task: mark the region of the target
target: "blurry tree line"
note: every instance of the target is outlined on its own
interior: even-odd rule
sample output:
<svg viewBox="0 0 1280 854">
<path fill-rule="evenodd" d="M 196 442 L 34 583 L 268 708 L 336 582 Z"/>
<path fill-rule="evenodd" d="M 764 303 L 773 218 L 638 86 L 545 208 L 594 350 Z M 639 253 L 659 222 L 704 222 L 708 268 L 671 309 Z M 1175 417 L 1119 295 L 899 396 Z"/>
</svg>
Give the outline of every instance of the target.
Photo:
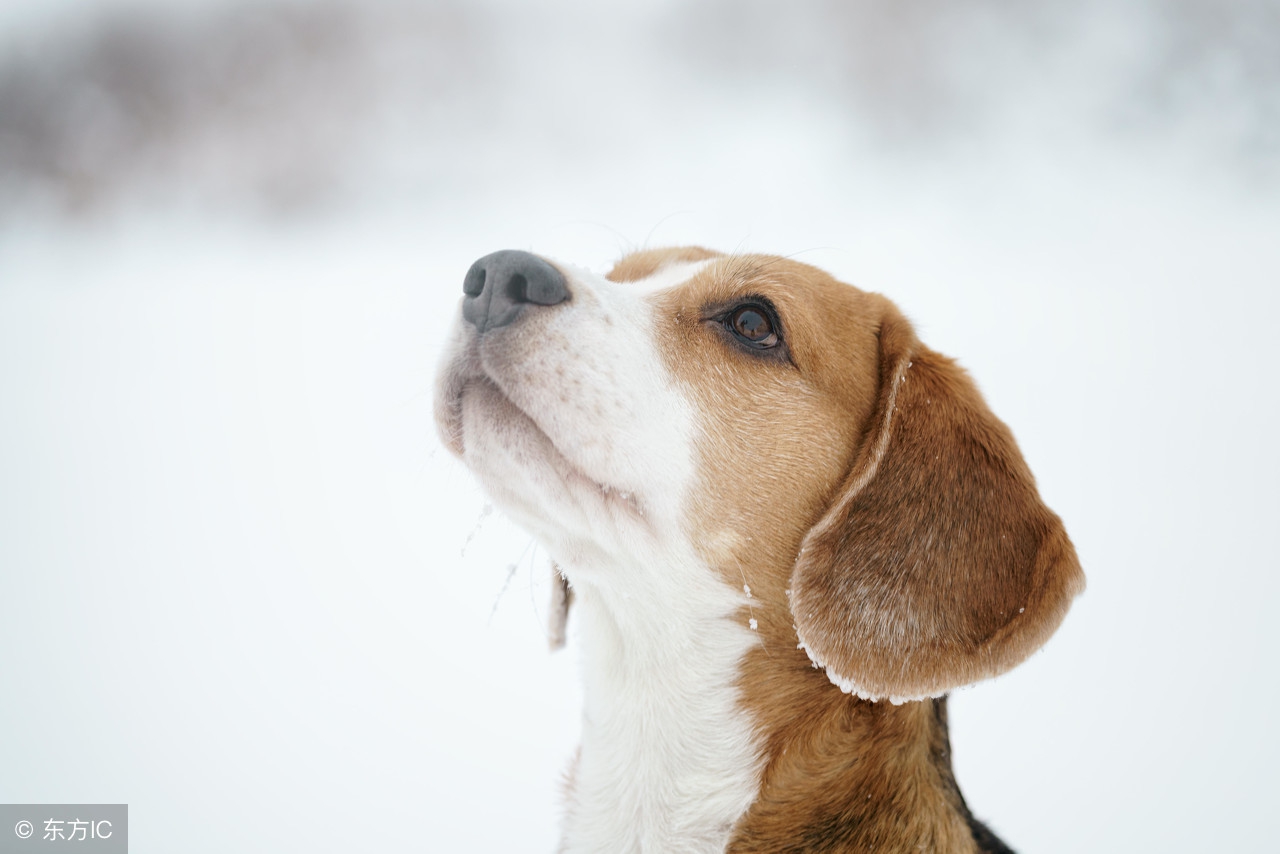
<svg viewBox="0 0 1280 854">
<path fill-rule="evenodd" d="M 40 202 L 65 211 L 94 210 L 125 193 L 246 199 L 285 212 L 322 204 L 378 157 L 380 141 L 399 134 L 399 144 L 412 148 L 415 133 L 465 147 L 469 135 L 507 133 L 487 105 L 506 98 L 556 100 L 556 78 L 541 76 L 544 63 L 580 61 L 587 76 L 598 62 L 628 62 L 623 79 L 644 87 L 649 63 L 677 64 L 708 91 L 777 88 L 825 101 L 873 136 L 895 146 L 936 146 L 958 137 L 993 133 L 1023 107 L 1088 133 L 1187 134 L 1208 158 L 1235 163 L 1248 172 L 1275 175 L 1280 151 L 1280 3 L 1270 0 L 1083 0 L 1079 2 L 968 0 L 824 0 L 785 4 L 760 0 L 699 0 L 661 5 L 618 26 L 607 11 L 569 2 L 547 4 L 534 13 L 516 3 L 445 0 L 410 5 L 392 0 L 240 3 L 232 1 L 199 11 L 145 12 L 111 3 L 68 27 L 9 34 L 0 42 L 0 217 Z M 628 98 L 627 86 L 581 108 L 583 122 L 604 120 Z M 522 36 L 535 13 L 550 21 L 533 39 Z M 629 41 L 634 50 L 621 58 L 614 48 Z M 447 172 L 448 162 L 423 166 Z M 438 158 L 439 145 L 421 155 Z"/>
</svg>

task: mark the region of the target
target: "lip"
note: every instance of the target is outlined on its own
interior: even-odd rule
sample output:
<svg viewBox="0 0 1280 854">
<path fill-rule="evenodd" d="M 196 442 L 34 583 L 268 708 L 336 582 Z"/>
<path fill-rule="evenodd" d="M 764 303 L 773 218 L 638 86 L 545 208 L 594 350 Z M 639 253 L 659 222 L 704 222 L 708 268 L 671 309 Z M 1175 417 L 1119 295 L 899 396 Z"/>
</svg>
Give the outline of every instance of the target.
<svg viewBox="0 0 1280 854">
<path fill-rule="evenodd" d="M 469 391 L 482 387 L 499 400 L 501 405 L 521 429 L 530 431 L 542 440 L 541 445 L 550 451 L 548 462 L 566 481 L 581 490 L 596 494 L 604 505 L 641 518 L 645 516 L 644 509 L 634 492 L 595 479 L 585 472 L 566 455 L 535 417 L 515 403 L 502 389 L 497 381 L 480 367 L 478 360 L 464 359 L 446 376 L 437 408 L 437 421 L 442 440 L 451 451 L 466 461 L 466 439 L 463 424 L 463 400 Z"/>
</svg>

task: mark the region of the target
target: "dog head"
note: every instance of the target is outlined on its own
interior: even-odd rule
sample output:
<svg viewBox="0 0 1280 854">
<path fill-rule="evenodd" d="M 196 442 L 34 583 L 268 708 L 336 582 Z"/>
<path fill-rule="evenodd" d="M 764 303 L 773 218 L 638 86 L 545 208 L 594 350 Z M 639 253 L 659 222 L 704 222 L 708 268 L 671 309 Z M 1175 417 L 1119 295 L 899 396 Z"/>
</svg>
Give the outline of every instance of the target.
<svg viewBox="0 0 1280 854">
<path fill-rule="evenodd" d="M 446 353 L 437 390 L 436 419 L 445 445 L 472 469 L 496 502 L 538 539 L 574 582 L 637 597 L 657 590 L 676 611 L 682 579 L 670 574 L 675 563 L 738 595 L 754 610 L 752 628 L 802 647 L 840 688 L 866 698 L 915 699 L 936 695 L 1014 667 L 1053 634 L 1084 579 L 1060 520 L 1042 503 L 1009 429 L 991 413 L 963 369 L 921 344 L 910 325 L 888 300 L 837 281 L 814 267 L 774 256 L 726 256 L 695 247 L 630 254 L 604 277 L 514 251 L 486 256 L 468 272 L 462 314 Z M 668 560 L 676 552 L 697 560 Z"/>
</svg>

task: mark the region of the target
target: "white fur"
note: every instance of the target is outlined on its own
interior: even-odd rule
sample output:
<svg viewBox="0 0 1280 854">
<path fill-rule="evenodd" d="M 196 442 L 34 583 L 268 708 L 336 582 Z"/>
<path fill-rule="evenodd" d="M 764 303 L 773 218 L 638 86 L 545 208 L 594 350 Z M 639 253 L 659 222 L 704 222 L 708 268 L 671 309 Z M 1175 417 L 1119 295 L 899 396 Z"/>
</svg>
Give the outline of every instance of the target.
<svg viewBox="0 0 1280 854">
<path fill-rule="evenodd" d="M 763 752 L 734 685 L 739 663 L 758 639 L 737 617 L 748 596 L 725 582 L 697 556 L 686 522 L 686 505 L 694 480 L 694 441 L 699 429 L 695 410 L 665 368 L 658 349 L 652 294 L 689 279 L 701 265 L 672 265 L 644 282 L 618 284 L 567 266 L 570 301 L 528 314 L 513 324 L 481 335 L 460 322 L 439 385 L 442 433 L 460 436 L 463 457 L 498 504 L 539 539 L 573 585 L 585 651 L 585 696 L 582 747 L 575 767 L 562 844 L 564 852 L 720 852 L 758 790 Z"/>
<path fill-rule="evenodd" d="M 582 749 L 575 774 L 574 795 L 565 824 L 564 852 L 723 852 L 734 824 L 754 799 L 759 783 L 760 748 L 740 706 L 734 680 L 739 660 L 758 640 L 734 618 L 745 597 L 723 584 L 685 548 L 639 554 L 610 568 L 610 573 L 644 580 L 629 591 L 622 585 L 584 583 L 576 587 L 584 649 L 586 683 Z"/>
</svg>

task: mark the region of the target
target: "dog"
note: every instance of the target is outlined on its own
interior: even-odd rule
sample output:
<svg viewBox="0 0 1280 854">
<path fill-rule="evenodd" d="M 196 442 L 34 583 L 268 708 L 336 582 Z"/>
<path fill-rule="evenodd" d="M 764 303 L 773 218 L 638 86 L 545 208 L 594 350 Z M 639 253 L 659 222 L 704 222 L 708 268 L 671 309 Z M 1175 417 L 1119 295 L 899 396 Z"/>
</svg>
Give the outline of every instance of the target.
<svg viewBox="0 0 1280 854">
<path fill-rule="evenodd" d="M 568 773 L 561 852 L 1001 852 L 1010 850 L 970 812 L 951 773 L 946 692 L 1013 668 L 1051 637 L 1085 580 L 1060 518 L 1045 506 L 1009 429 L 991 413 L 970 378 L 954 361 L 924 346 L 894 304 L 795 260 L 686 247 L 630 253 L 604 276 L 519 251 L 496 252 L 477 261 L 465 275 L 460 316 L 447 343 L 436 388 L 435 415 L 442 442 L 473 472 L 493 501 L 547 549 L 571 591 L 585 660 L 581 744 Z"/>
</svg>

